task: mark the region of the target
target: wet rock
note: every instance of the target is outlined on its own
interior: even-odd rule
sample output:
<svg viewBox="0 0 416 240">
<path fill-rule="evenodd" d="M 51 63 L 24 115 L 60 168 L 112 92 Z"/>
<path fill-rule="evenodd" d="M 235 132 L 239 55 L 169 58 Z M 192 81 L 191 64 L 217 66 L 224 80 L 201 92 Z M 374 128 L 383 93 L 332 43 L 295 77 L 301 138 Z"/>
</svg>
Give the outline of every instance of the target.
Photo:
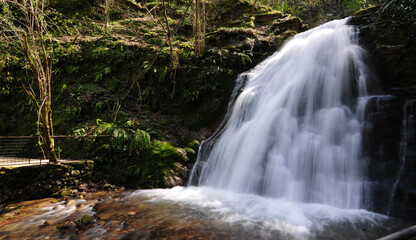
<svg viewBox="0 0 416 240">
<path fill-rule="evenodd" d="M 67 207 L 76 207 L 76 201 L 74 200 L 69 200 L 66 204 Z"/>
<path fill-rule="evenodd" d="M 71 192 L 72 190 L 68 188 L 63 188 L 65 189 L 61 190 L 59 196 L 62 197 L 68 196 Z"/>
<path fill-rule="evenodd" d="M 377 72 L 377 77 L 380 95 L 391 95 L 392 97 L 369 102 L 367 109 L 367 120 L 370 124 L 366 127 L 363 142 L 364 153 L 369 159 L 369 180 L 373 182 L 372 190 L 373 194 L 372 210 L 385 214 L 389 212 L 393 216 L 404 218 L 416 218 L 415 199 L 416 186 L 414 174 L 416 170 L 416 166 L 408 163 L 416 161 L 409 155 L 396 190 L 394 194 L 395 198 L 391 201 L 393 186 L 397 180 L 397 175 L 402 164 L 400 154 L 404 106 L 408 99 L 416 99 L 416 48 L 415 33 L 411 23 L 407 24 L 398 24 L 396 17 L 378 6 L 374 6 L 356 13 L 350 20 L 349 24 L 357 26 L 359 30 L 360 43 L 369 53 L 371 62 Z"/>
<path fill-rule="evenodd" d="M 53 224 L 52 220 L 46 220 L 43 225 L 45 226 L 52 225 L 53 225 Z"/>
<path fill-rule="evenodd" d="M 106 190 L 113 190 L 117 187 L 111 184 L 107 183 L 105 184 L 104 184 L 103 188 Z"/>
<path fill-rule="evenodd" d="M 184 180 L 178 176 L 166 176 L 164 179 L 165 185 L 168 187 L 180 186 L 184 186 L 185 184 Z"/>
<path fill-rule="evenodd" d="M 61 230 L 70 229 L 75 229 L 76 227 L 76 223 L 73 221 L 69 221 L 71 220 L 67 221 L 61 223 L 56 226 L 57 228 L 57 229 Z"/>
</svg>

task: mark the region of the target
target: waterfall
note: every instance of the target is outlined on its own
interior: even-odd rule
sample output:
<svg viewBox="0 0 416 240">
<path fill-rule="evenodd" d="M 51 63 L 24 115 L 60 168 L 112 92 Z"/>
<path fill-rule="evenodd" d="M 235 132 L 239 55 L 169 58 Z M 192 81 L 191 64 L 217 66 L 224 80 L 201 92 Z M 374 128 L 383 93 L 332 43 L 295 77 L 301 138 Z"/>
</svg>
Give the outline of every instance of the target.
<svg viewBox="0 0 416 240">
<path fill-rule="evenodd" d="M 362 155 L 362 129 L 365 107 L 368 99 L 367 92 L 367 80 L 369 72 L 363 61 L 364 50 L 358 46 L 358 31 L 355 27 L 347 25 L 348 18 L 330 22 L 296 36 L 285 44 L 280 50 L 253 69 L 239 77 L 224 121 L 211 138 L 207 140 L 201 145 L 197 161 L 191 174 L 191 184 L 221 189 L 238 193 L 252 194 L 273 198 L 280 198 L 295 202 L 310 203 L 320 203 L 342 208 L 361 208 L 365 193 L 363 179 L 365 165 Z"/>
</svg>

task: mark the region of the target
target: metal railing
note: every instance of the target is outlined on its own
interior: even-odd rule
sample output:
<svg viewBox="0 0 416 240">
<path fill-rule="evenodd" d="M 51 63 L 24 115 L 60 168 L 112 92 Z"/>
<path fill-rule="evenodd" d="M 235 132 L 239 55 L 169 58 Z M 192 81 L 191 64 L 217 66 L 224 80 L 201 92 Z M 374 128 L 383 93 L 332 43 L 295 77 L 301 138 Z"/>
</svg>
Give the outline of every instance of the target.
<svg viewBox="0 0 416 240">
<path fill-rule="evenodd" d="M 44 156 L 38 140 L 38 136 L 0 136 L 0 167 L 5 166 L 28 165 L 36 165 L 45 164 L 49 162 Z M 99 154 L 95 151 L 101 144 L 110 144 L 112 136 L 107 135 L 101 135 L 97 136 L 54 136 L 55 142 L 55 150 L 59 159 L 72 160 L 79 160 L 94 159 Z"/>
<path fill-rule="evenodd" d="M 42 160 L 35 155 L 34 156 L 34 152 L 31 147 L 35 145 L 34 141 L 38 138 L 27 136 L 0 136 L 0 166 L 15 165 L 37 164 L 41 164 Z"/>
</svg>

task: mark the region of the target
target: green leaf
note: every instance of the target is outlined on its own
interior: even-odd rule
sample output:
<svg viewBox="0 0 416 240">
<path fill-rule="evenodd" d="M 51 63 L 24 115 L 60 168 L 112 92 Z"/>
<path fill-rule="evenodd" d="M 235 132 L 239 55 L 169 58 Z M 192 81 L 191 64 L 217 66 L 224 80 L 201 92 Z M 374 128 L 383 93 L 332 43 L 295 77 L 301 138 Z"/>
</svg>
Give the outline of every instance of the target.
<svg viewBox="0 0 416 240">
<path fill-rule="evenodd" d="M 111 73 L 111 67 L 106 67 L 104 70 L 104 74 L 106 75 L 110 73 Z"/>
<path fill-rule="evenodd" d="M 98 74 L 97 74 L 95 78 L 95 82 L 97 82 L 102 79 L 103 75 L 100 73 Z"/>
</svg>

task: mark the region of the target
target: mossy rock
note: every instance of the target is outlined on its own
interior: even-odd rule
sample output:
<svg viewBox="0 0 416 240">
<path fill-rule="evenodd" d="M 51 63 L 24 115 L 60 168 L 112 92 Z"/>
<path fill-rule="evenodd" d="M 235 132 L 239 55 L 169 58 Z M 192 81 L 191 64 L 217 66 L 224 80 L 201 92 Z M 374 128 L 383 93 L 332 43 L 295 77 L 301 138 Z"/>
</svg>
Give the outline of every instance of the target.
<svg viewBox="0 0 416 240">
<path fill-rule="evenodd" d="M 207 40 L 221 41 L 230 40 L 236 41 L 237 40 L 241 41 L 246 39 L 247 37 L 256 38 L 256 35 L 254 30 L 250 28 L 246 28 L 237 27 L 233 28 L 221 28 L 216 31 L 211 33 L 207 36 Z"/>
<path fill-rule="evenodd" d="M 195 151 L 197 151 L 199 149 L 200 143 L 198 140 L 195 140 L 191 141 L 188 145 L 188 147 L 194 150 Z"/>
<path fill-rule="evenodd" d="M 184 149 L 190 161 L 195 161 L 196 159 L 197 153 L 194 149 L 187 147 L 185 148 Z"/>
<path fill-rule="evenodd" d="M 63 197 L 68 196 L 71 192 L 72 190 L 68 188 L 66 188 L 62 189 L 62 190 L 58 192 L 56 196 L 59 197 Z"/>
<path fill-rule="evenodd" d="M 254 23 L 256 24 L 265 25 L 269 25 L 273 23 L 276 19 L 283 17 L 283 13 L 278 11 L 272 11 L 270 12 L 257 14 L 253 15 L 255 16 L 255 20 Z"/>
<path fill-rule="evenodd" d="M 84 226 L 90 224 L 92 221 L 92 217 L 86 214 L 84 215 L 79 219 L 79 223 Z"/>
<path fill-rule="evenodd" d="M 158 141 L 153 141 L 149 158 L 156 160 L 161 160 L 165 162 L 181 162 L 186 161 L 188 160 L 186 154 L 186 152 L 182 149 L 173 147 L 170 143 L 166 142 Z"/>
<path fill-rule="evenodd" d="M 301 32 L 307 29 L 307 27 L 302 21 L 300 18 L 291 16 L 287 16 L 285 17 L 274 21 L 269 30 L 269 32 L 273 32 L 276 36 L 288 30 L 293 30 L 297 32 Z"/>
</svg>

